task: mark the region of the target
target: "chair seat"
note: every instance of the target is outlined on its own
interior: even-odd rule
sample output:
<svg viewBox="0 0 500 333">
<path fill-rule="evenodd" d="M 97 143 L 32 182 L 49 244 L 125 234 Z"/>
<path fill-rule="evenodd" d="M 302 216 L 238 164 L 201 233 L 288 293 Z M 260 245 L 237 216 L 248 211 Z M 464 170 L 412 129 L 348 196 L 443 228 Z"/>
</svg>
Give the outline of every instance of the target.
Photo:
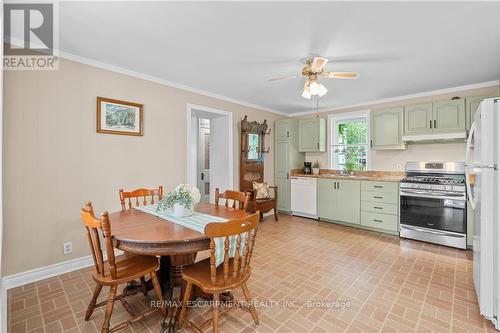
<svg viewBox="0 0 500 333">
<path fill-rule="evenodd" d="M 103 276 L 94 270 L 92 274 L 95 281 L 103 285 L 115 285 L 118 283 L 124 283 L 148 274 L 154 271 L 160 266 L 157 258 L 153 256 L 144 256 L 138 255 L 126 254 L 115 258 L 117 273 L 117 278 L 113 279 L 109 271 L 109 265 L 105 262 L 105 271 Z"/>
<path fill-rule="evenodd" d="M 201 288 L 205 293 L 217 293 L 237 288 L 248 279 L 251 273 L 251 269 L 247 266 L 245 274 L 241 275 L 237 275 L 237 277 L 233 279 L 232 275 L 233 269 L 233 259 L 229 259 L 229 275 L 226 283 L 224 283 L 224 277 L 223 264 L 221 264 L 217 267 L 216 280 L 216 285 L 212 284 L 210 276 L 210 258 L 207 258 L 183 269 L 182 276 L 183 279 Z"/>
<path fill-rule="evenodd" d="M 271 202 L 275 201 L 275 198 L 262 198 L 260 199 L 256 199 L 256 202 L 259 203 Z"/>
</svg>

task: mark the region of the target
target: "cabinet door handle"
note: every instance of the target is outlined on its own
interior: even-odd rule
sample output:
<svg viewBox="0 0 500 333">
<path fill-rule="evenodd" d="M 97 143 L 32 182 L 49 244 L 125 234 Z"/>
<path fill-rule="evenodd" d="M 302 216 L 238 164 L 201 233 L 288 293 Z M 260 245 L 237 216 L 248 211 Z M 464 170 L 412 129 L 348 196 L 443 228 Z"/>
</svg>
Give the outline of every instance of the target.
<svg viewBox="0 0 500 333">
<path fill-rule="evenodd" d="M 317 142 L 317 148 L 319 151 L 320 146 L 319 142 Z"/>
<path fill-rule="evenodd" d="M 430 122 L 430 128 L 432 128 L 432 120 L 428 121 Z"/>
<path fill-rule="evenodd" d="M 437 123 L 435 119 L 434 122 L 434 128 L 437 128 Z"/>
<path fill-rule="evenodd" d="M 384 187 L 380 185 L 375 185 L 372 187 L 377 188 L 383 189 L 382 188 Z"/>
<path fill-rule="evenodd" d="M 288 171 L 287 174 L 287 179 L 289 179 L 290 175 Z"/>
<path fill-rule="evenodd" d="M 377 222 L 382 223 L 383 221 L 382 220 L 374 219 L 372 220 L 375 222 Z"/>
<path fill-rule="evenodd" d="M 383 199 L 383 197 L 379 196 L 373 196 L 373 198 L 378 199 Z"/>
<path fill-rule="evenodd" d="M 336 186 L 336 184 L 338 183 L 334 182 L 334 189 L 338 188 Z"/>
<path fill-rule="evenodd" d="M 384 208 L 375 206 L 372 208 L 381 210 Z"/>
<path fill-rule="evenodd" d="M 340 184 L 341 183 L 337 182 L 337 189 L 340 189 Z"/>
<path fill-rule="evenodd" d="M 288 137 L 290 137 L 290 134 L 288 130 L 286 133 L 287 138 Z"/>
<path fill-rule="evenodd" d="M 370 148 L 373 148 L 373 141 L 374 140 L 370 139 Z"/>
</svg>

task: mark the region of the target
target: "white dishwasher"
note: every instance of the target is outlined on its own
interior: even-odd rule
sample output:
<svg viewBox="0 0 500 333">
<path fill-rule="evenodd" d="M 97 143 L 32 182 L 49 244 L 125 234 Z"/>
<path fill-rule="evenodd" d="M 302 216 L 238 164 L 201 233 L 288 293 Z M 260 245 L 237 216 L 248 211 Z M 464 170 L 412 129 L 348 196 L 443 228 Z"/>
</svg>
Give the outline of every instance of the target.
<svg viewBox="0 0 500 333">
<path fill-rule="evenodd" d="M 317 179 L 313 178 L 301 177 L 295 177 L 291 176 L 291 207 L 292 215 L 301 216 L 316 219 L 318 219 L 317 215 L 316 200 L 317 183 Z"/>
</svg>

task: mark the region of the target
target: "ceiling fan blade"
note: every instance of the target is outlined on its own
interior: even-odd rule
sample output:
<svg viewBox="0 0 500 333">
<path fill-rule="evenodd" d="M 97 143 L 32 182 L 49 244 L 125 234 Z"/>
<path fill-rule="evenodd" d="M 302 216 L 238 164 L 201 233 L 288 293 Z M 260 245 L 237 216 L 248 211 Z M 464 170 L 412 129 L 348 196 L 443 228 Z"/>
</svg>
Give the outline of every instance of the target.
<svg viewBox="0 0 500 333">
<path fill-rule="evenodd" d="M 268 81 L 275 81 L 288 79 L 299 78 L 303 76 L 301 75 L 293 75 L 289 76 L 286 76 L 274 78 L 268 79 Z"/>
<path fill-rule="evenodd" d="M 355 72 L 326 72 L 322 75 L 328 78 L 349 79 L 356 79 L 359 77 L 359 73 Z"/>
<path fill-rule="evenodd" d="M 320 72 L 326 64 L 327 64 L 328 60 L 327 58 L 318 57 L 314 57 L 311 66 L 311 70 L 318 72 Z"/>
</svg>

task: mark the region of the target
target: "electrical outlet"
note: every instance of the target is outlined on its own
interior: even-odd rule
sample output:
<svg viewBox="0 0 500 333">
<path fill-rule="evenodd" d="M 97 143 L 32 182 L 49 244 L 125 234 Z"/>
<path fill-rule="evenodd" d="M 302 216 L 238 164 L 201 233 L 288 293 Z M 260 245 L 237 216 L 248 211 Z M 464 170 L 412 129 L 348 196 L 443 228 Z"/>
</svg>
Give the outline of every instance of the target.
<svg viewBox="0 0 500 333">
<path fill-rule="evenodd" d="M 64 255 L 72 253 L 72 242 L 67 242 L 63 244 L 63 253 Z"/>
<path fill-rule="evenodd" d="M 401 168 L 401 164 L 396 164 L 396 169 L 400 170 Z"/>
</svg>

